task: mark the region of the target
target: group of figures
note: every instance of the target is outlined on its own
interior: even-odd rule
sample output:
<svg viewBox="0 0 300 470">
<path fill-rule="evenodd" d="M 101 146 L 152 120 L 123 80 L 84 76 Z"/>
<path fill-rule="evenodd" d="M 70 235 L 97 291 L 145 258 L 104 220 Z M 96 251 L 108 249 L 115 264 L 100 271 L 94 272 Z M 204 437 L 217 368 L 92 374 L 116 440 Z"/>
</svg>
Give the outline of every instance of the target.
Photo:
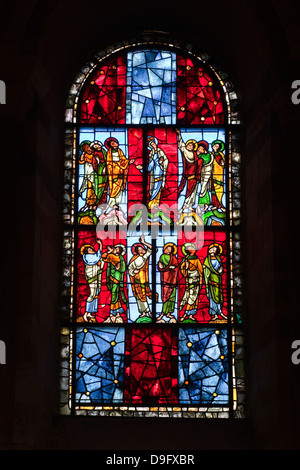
<svg viewBox="0 0 300 470">
<path fill-rule="evenodd" d="M 79 249 L 84 263 L 84 275 L 89 288 L 89 294 L 86 300 L 84 315 L 77 321 L 97 322 L 96 316 L 99 308 L 105 308 L 105 304 L 98 305 L 102 287 L 104 269 L 106 266 L 106 287 L 110 294 L 110 310 L 109 315 L 103 322 L 118 323 L 124 323 L 123 316 L 128 305 L 128 296 L 126 292 L 127 281 L 129 281 L 138 310 L 139 315 L 136 322 L 152 322 L 152 307 L 150 300 L 158 302 L 158 293 L 154 300 L 149 281 L 149 263 L 153 249 L 151 244 L 146 242 L 143 236 L 131 248 L 132 257 L 126 265 L 126 247 L 121 243 L 111 246 L 107 246 L 104 251 L 102 241 L 98 238 L 95 245 L 85 244 Z M 223 284 L 224 266 L 221 256 L 223 247 L 218 243 L 211 243 L 208 247 L 206 256 L 203 263 L 197 255 L 197 248 L 192 242 L 185 243 L 182 247 L 183 260 L 178 261 L 176 244 L 169 242 L 164 245 L 157 264 L 157 269 L 160 275 L 162 310 L 156 318 L 156 322 L 173 323 L 177 321 L 174 313 L 176 309 L 177 295 L 177 289 L 180 282 L 180 273 L 185 282 L 183 295 L 180 301 L 179 311 L 180 315 L 179 320 L 187 322 L 197 322 L 196 315 L 200 306 L 199 302 L 201 289 L 205 284 L 205 293 L 209 303 L 210 322 L 228 318 L 223 312 L 224 297 L 223 292 Z M 126 278 L 126 270 L 128 274 Z"/>
<path fill-rule="evenodd" d="M 182 174 L 178 189 L 178 199 L 182 196 L 184 200 L 178 212 L 177 224 L 183 224 L 191 220 L 196 223 L 211 225 L 213 220 L 217 221 L 220 226 L 225 224 L 225 170 L 224 142 L 220 140 L 213 140 L 210 151 L 208 141 L 191 139 L 184 142 L 180 130 L 176 128 L 177 138 L 177 144 L 182 156 Z M 128 159 L 120 148 L 118 139 L 110 137 L 105 140 L 104 145 L 99 141 L 92 141 L 84 140 L 80 146 L 81 153 L 79 163 L 84 166 L 84 171 L 82 183 L 79 189 L 79 194 L 86 202 L 79 210 L 79 224 L 97 224 L 101 218 L 109 219 L 120 224 L 126 223 L 126 216 L 122 210 L 120 205 L 127 186 L 130 165 L 134 165 L 142 174 L 144 170 L 143 165 L 136 165 L 134 158 Z M 164 150 L 160 148 L 158 139 L 150 135 L 147 139 L 148 153 L 148 162 L 146 170 L 149 176 L 148 187 L 148 213 L 159 209 L 161 202 L 162 193 L 167 183 L 169 159 Z M 96 210 L 101 206 L 100 212 Z"/>
</svg>

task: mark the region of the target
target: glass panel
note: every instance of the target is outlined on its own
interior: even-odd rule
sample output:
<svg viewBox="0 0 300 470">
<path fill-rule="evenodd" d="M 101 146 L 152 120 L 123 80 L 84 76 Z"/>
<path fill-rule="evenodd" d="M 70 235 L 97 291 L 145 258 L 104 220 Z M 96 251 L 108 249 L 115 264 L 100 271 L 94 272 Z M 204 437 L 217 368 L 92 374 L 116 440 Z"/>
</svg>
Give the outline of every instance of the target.
<svg viewBox="0 0 300 470">
<path fill-rule="evenodd" d="M 178 345 L 179 363 L 179 403 L 190 404 L 215 405 L 228 404 L 229 400 L 228 368 L 227 355 L 227 335 L 226 330 L 205 329 L 189 328 L 179 330 L 179 341 Z"/>
<path fill-rule="evenodd" d="M 151 49 L 147 50 L 139 50 L 128 53 L 127 64 L 128 71 L 127 80 L 127 93 L 126 97 L 127 103 L 126 120 L 126 124 L 174 124 L 176 119 L 176 54 L 168 51 Z"/>
<path fill-rule="evenodd" d="M 126 348 L 126 356 L 125 360 L 126 374 L 124 383 L 125 387 L 125 403 L 138 404 L 149 404 L 156 405 L 166 403 L 178 403 L 177 390 L 177 335 L 169 329 L 134 328 L 127 333 Z"/>
<path fill-rule="evenodd" d="M 226 156 L 224 151 L 225 147 L 225 130 L 217 128 L 208 129 L 202 128 L 182 128 L 177 130 L 178 140 L 178 162 L 179 186 L 178 190 L 179 224 L 185 224 L 187 219 L 191 225 L 197 224 L 224 226 L 226 222 Z"/>
<path fill-rule="evenodd" d="M 81 404 L 106 403 L 121 403 L 123 400 L 123 379 L 125 330 L 117 327 L 104 329 L 98 328 L 78 328 L 76 338 L 76 402 Z"/>
<path fill-rule="evenodd" d="M 184 323 L 204 323 L 213 322 L 222 323 L 227 322 L 228 309 L 227 288 L 227 252 L 226 233 L 219 231 L 205 231 L 204 240 L 200 237 L 192 241 L 185 232 L 178 240 L 179 281 L 178 280 L 180 321 Z"/>
<path fill-rule="evenodd" d="M 177 123 L 181 125 L 189 124 L 222 124 L 226 121 L 224 119 L 223 100 L 220 91 L 215 80 L 206 72 L 201 64 L 193 59 L 177 55 L 177 107 L 178 119 Z"/>
<path fill-rule="evenodd" d="M 116 232 L 109 237 L 105 237 L 105 233 L 100 234 L 94 230 L 78 231 L 78 252 L 77 277 L 77 322 L 88 322 L 97 323 L 101 322 L 110 323 L 122 323 L 127 321 L 127 312 L 128 302 L 126 276 L 126 234 L 125 230 Z"/>
<path fill-rule="evenodd" d="M 89 80 L 85 87 L 80 105 L 80 121 L 83 125 L 85 123 L 104 124 L 125 124 L 125 107 L 126 85 L 126 58 L 123 54 L 108 60 L 89 77 Z"/>
<path fill-rule="evenodd" d="M 125 225 L 127 222 L 127 186 L 130 167 L 134 160 L 128 158 L 128 135 L 126 129 L 118 128 L 81 128 L 79 138 L 78 201 L 78 223 L 85 225 L 96 225 L 100 222 L 104 225 L 118 224 Z M 132 150 L 132 142 L 130 148 Z"/>
</svg>

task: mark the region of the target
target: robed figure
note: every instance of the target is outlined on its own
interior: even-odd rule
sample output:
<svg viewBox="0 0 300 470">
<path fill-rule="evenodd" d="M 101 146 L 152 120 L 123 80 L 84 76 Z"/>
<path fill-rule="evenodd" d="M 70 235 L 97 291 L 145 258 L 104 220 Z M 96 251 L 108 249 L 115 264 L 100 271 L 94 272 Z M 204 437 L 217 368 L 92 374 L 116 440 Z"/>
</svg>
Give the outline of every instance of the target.
<svg viewBox="0 0 300 470">
<path fill-rule="evenodd" d="M 130 278 L 133 294 L 137 302 L 139 313 L 139 319 L 136 321 L 148 321 L 152 316 L 149 305 L 148 299 L 152 299 L 152 292 L 149 285 L 149 259 L 152 253 L 152 247 L 149 243 L 145 242 L 144 237 L 141 237 L 139 243 L 135 243 L 132 247 L 133 256 L 128 265 L 128 271 Z"/>
<path fill-rule="evenodd" d="M 79 210 L 84 212 L 87 208 L 90 210 L 95 210 L 97 206 L 98 182 L 98 165 L 97 160 L 94 154 L 93 150 L 90 145 L 92 141 L 83 141 L 80 145 L 81 155 L 80 153 L 79 164 L 83 165 L 84 171 L 83 180 L 79 190 L 79 195 L 83 198 L 83 194 L 86 190 L 85 205 Z"/>
<path fill-rule="evenodd" d="M 185 279 L 185 291 L 180 304 L 180 310 L 184 312 L 181 321 L 184 321 L 186 318 L 193 321 L 198 321 L 194 318 L 197 313 L 199 302 L 199 298 L 203 280 L 203 267 L 201 262 L 196 253 L 196 248 L 194 244 L 190 243 L 185 243 L 182 248 L 182 251 L 185 257 L 184 258 L 180 265 L 180 269 L 181 273 Z"/>
<path fill-rule="evenodd" d="M 125 246 L 121 244 L 118 244 L 113 247 L 109 246 L 106 251 L 102 256 L 102 261 L 107 264 L 106 279 L 106 285 L 111 294 L 110 309 L 110 313 L 106 322 L 119 323 L 123 322 L 122 314 L 124 313 L 124 309 L 123 305 L 127 305 L 127 299 L 124 290 L 124 279 L 126 268 L 125 258 L 124 257 L 126 250 Z"/>
<path fill-rule="evenodd" d="M 197 142 L 193 139 L 188 140 L 185 144 L 183 141 L 180 130 L 176 130 L 178 137 L 178 147 L 182 154 L 183 166 L 183 173 L 181 181 L 178 190 L 179 196 L 183 191 L 185 187 L 186 189 L 185 198 L 183 206 L 181 210 L 187 209 L 192 210 L 195 203 L 196 196 L 200 178 L 197 152 Z"/>
<path fill-rule="evenodd" d="M 220 203 L 216 195 L 216 194 L 213 176 L 214 154 L 208 150 L 209 144 L 203 140 L 198 142 L 198 147 L 197 152 L 199 160 L 200 174 L 201 174 L 200 181 L 200 191 L 198 203 L 201 207 L 202 205 L 205 212 L 209 208 L 213 209 L 217 209 L 220 207 Z"/>
<path fill-rule="evenodd" d="M 97 242 L 94 246 L 90 244 L 85 244 L 80 248 L 80 252 L 82 256 L 85 267 L 84 275 L 89 287 L 89 294 L 86 300 L 85 312 L 83 316 L 83 320 L 87 322 L 94 322 L 96 321 L 95 317 L 98 311 L 98 300 L 99 294 L 101 290 L 101 280 L 103 268 L 102 253 L 102 243 L 100 239 L 97 239 Z"/>
<path fill-rule="evenodd" d="M 108 186 L 108 177 L 106 159 L 106 151 L 103 146 L 102 142 L 96 140 L 96 141 L 91 142 L 90 146 L 92 150 L 97 163 L 97 187 L 98 185 L 97 192 L 97 205 L 101 205 L 106 203 L 107 192 Z"/>
<path fill-rule="evenodd" d="M 224 199 L 225 179 L 224 175 L 225 163 L 225 158 L 224 151 L 225 145 L 223 141 L 219 140 L 212 141 L 212 145 L 214 159 L 213 166 L 213 182 L 216 196 L 218 200 L 220 208 L 225 211 L 225 205 L 223 199 Z"/>
<path fill-rule="evenodd" d="M 176 321 L 175 317 L 173 314 L 175 309 L 176 293 L 178 273 L 178 261 L 176 256 L 177 252 L 177 246 L 173 243 L 166 243 L 163 249 L 163 253 L 160 257 L 158 264 L 158 269 L 161 275 L 161 290 L 163 306 L 162 313 L 156 318 L 159 323 L 165 315 L 172 323 Z"/>
<path fill-rule="evenodd" d="M 135 160 L 128 160 L 121 149 L 119 147 L 119 142 L 115 137 L 111 137 L 105 140 L 105 147 L 107 148 L 106 161 L 108 176 L 109 195 L 108 206 L 109 206 L 108 210 L 119 206 L 122 200 L 122 195 L 125 190 L 128 176 L 129 166 Z"/>
<path fill-rule="evenodd" d="M 224 319 L 228 318 L 223 313 L 222 309 L 224 300 L 223 293 L 222 277 L 224 273 L 224 269 L 223 264 L 221 259 L 222 247 L 220 244 L 214 243 L 208 247 L 208 251 L 207 256 L 204 261 L 204 275 L 206 291 L 206 294 L 209 301 L 209 313 L 211 317 L 211 321 L 218 320 L 220 315 Z"/>
</svg>

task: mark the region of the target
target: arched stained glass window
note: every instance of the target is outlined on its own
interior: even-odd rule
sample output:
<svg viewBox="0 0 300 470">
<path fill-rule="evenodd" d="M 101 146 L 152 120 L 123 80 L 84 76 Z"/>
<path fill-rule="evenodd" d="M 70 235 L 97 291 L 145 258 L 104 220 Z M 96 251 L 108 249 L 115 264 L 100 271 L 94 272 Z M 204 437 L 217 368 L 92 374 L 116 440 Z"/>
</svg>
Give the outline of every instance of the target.
<svg viewBox="0 0 300 470">
<path fill-rule="evenodd" d="M 176 43 L 144 42 L 124 45 L 100 53 L 80 71 L 70 91 L 66 111 L 63 286 L 62 315 L 61 412 L 65 414 L 99 416 L 226 418 L 244 416 L 244 357 L 241 297 L 240 176 L 239 119 L 236 110 L 237 98 L 230 82 L 208 59 Z"/>
</svg>

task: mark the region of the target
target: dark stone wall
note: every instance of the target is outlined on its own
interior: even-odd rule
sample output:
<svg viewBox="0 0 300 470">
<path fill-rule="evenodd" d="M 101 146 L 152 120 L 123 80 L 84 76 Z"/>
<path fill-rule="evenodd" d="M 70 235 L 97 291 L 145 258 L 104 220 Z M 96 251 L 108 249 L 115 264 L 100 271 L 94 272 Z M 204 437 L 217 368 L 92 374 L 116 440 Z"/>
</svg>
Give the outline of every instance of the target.
<svg viewBox="0 0 300 470">
<path fill-rule="evenodd" d="M 2 3 L 0 19 L 0 79 L 6 82 L 8 103 L 0 106 L 2 207 L 1 300 L 0 339 L 6 342 L 8 364 L 0 366 L 0 449 L 299 449 L 299 414 L 300 368 L 291 363 L 291 343 L 300 337 L 298 286 L 299 247 L 297 242 L 299 154 L 298 136 L 300 107 L 291 103 L 291 83 L 300 78 L 299 5 L 296 0 L 255 0 L 199 2 L 176 2 L 167 0 L 147 2 L 73 2 L 65 0 L 16 0 Z M 80 68 L 95 52 L 128 37 L 132 38 L 147 30 L 165 32 L 211 55 L 230 76 L 240 98 L 243 129 L 243 263 L 246 328 L 249 418 L 241 421 L 175 421 L 96 420 L 63 418 L 58 415 L 59 345 L 59 317 L 61 258 L 63 161 L 64 157 L 64 106 L 69 87 Z"/>
</svg>

